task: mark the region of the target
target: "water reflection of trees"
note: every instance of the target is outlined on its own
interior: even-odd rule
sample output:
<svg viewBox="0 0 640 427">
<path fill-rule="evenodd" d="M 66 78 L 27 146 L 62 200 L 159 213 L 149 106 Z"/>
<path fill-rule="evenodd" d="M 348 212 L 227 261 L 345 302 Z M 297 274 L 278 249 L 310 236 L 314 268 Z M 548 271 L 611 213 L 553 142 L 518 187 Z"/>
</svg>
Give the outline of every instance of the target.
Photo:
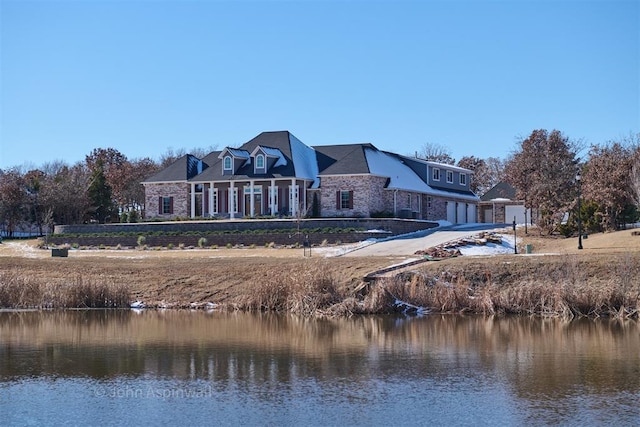
<svg viewBox="0 0 640 427">
<path fill-rule="evenodd" d="M 350 319 L 320 320 L 265 314 L 164 312 L 96 311 L 81 312 L 0 312 L 0 378 L 5 380 L 25 376 L 86 376 L 96 378 L 127 376 L 208 380 L 221 387 L 232 384 L 236 387 L 282 387 L 307 378 L 319 381 L 332 381 L 347 378 L 351 381 L 392 378 L 400 380 L 449 378 L 458 375 L 474 376 L 504 383 L 522 397 L 544 394 L 559 395 L 586 386 L 605 393 L 608 389 L 637 391 L 640 387 L 638 372 L 640 339 L 638 322 L 588 319 L 565 322 L 560 320 L 516 317 L 492 318 L 445 315 L 411 319 L 367 316 Z"/>
</svg>

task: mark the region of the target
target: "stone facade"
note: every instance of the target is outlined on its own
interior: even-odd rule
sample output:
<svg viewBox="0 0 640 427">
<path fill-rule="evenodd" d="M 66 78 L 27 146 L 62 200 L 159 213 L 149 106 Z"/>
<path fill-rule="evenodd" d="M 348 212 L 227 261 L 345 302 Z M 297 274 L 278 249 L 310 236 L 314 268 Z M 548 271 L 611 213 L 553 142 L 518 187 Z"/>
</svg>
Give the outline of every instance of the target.
<svg viewBox="0 0 640 427">
<path fill-rule="evenodd" d="M 387 198 L 385 194 L 389 192 L 383 189 L 387 178 L 368 175 L 361 175 L 357 176 L 330 176 L 321 178 L 320 195 L 321 216 L 326 217 L 368 217 L 373 213 L 389 210 L 385 204 Z M 351 209 L 342 209 L 338 206 L 336 193 L 339 191 L 351 191 L 353 196 L 353 205 Z"/>
<path fill-rule="evenodd" d="M 429 196 L 423 195 L 423 204 L 424 208 L 423 213 L 423 219 L 428 220 L 442 220 L 447 218 L 447 200 L 441 197 Z"/>
<path fill-rule="evenodd" d="M 145 218 L 163 218 L 188 217 L 190 214 L 190 185 L 186 183 L 171 183 L 149 184 L 145 185 Z M 160 197 L 173 197 L 173 214 L 160 214 L 159 209 L 159 203 Z"/>
</svg>

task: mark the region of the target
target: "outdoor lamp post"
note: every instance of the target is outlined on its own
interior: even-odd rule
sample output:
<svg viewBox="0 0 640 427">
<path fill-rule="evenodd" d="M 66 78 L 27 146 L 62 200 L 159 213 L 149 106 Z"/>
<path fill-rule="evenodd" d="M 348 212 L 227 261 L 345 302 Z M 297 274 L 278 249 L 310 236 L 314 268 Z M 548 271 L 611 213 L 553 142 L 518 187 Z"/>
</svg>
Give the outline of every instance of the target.
<svg viewBox="0 0 640 427">
<path fill-rule="evenodd" d="M 578 185 L 578 198 L 577 207 L 578 211 L 577 215 L 578 227 L 578 249 L 581 250 L 583 249 L 582 242 L 582 232 L 581 209 L 581 176 L 579 172 L 576 176 L 576 181 Z"/>
</svg>

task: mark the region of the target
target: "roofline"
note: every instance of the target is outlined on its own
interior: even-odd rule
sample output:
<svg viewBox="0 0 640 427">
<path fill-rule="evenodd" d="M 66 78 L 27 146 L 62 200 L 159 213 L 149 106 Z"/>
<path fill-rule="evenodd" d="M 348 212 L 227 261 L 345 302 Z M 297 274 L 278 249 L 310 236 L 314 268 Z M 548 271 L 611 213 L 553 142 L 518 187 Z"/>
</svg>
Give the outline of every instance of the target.
<svg viewBox="0 0 640 427">
<path fill-rule="evenodd" d="M 144 181 L 139 183 L 143 185 L 148 184 L 166 184 L 183 183 L 187 183 L 190 181 L 186 180 L 177 180 L 173 181 Z"/>
</svg>

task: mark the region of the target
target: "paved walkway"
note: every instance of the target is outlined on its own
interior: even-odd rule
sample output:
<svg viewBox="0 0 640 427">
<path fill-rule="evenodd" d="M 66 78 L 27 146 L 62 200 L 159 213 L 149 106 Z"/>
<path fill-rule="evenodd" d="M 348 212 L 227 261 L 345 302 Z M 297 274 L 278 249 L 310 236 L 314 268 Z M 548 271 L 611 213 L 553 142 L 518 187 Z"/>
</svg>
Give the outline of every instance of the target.
<svg viewBox="0 0 640 427">
<path fill-rule="evenodd" d="M 429 230 L 380 242 L 355 250 L 344 255 L 351 257 L 386 256 L 414 256 L 416 251 L 422 250 L 461 238 L 475 235 L 480 231 L 502 229 L 509 226 L 501 224 L 474 224 L 473 226 L 467 225 L 440 227 L 434 230 Z"/>
</svg>

